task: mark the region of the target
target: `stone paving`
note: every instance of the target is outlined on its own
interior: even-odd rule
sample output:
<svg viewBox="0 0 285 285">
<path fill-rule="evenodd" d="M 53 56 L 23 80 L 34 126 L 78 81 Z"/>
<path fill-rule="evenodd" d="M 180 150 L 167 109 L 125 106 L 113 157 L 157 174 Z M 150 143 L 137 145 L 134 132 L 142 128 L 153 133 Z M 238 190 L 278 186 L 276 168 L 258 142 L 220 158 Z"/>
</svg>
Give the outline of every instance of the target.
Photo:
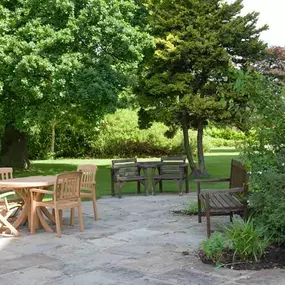
<svg viewBox="0 0 285 285">
<path fill-rule="evenodd" d="M 181 196 L 176 195 L 138 196 L 118 198 L 103 198 L 98 201 L 100 220 L 96 222 L 93 219 L 91 202 L 83 203 L 85 230 L 81 234 L 78 230 L 78 223 L 73 227 L 68 225 L 68 212 L 65 213 L 65 221 L 62 238 L 57 238 L 55 233 L 47 233 L 40 229 L 33 237 L 23 227 L 20 238 L 0 237 L 0 285 L 12 284 L 27 285 L 40 284 L 85 285 L 93 284 L 100 285 L 123 284 L 136 285 L 172 285 L 176 284 L 211 285 L 250 285 L 285 284 L 285 271 L 279 269 L 259 271 L 237 271 L 226 269 L 218 269 L 202 263 L 197 256 L 197 252 L 200 242 L 206 238 L 204 220 L 202 225 L 197 223 L 197 217 L 192 217 L 175 214 L 171 211 L 184 209 L 190 200 L 195 200 L 195 194 Z M 189 253 L 185 256 L 183 252 Z"/>
</svg>

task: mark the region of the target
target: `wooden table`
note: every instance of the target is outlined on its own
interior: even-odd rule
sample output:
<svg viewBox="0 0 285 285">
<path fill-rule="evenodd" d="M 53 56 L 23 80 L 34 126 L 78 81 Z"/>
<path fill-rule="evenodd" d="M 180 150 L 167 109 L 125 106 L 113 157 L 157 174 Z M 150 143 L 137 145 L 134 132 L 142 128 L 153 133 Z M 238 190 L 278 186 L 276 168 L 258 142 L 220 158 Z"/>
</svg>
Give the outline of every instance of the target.
<svg viewBox="0 0 285 285">
<path fill-rule="evenodd" d="M 32 176 L 30 177 L 16 178 L 5 180 L 0 181 L 0 191 L 13 190 L 22 198 L 24 203 L 23 208 L 20 214 L 14 222 L 13 225 L 16 229 L 17 228 L 22 225 L 28 220 L 30 219 L 31 200 L 30 191 L 31 188 L 46 188 L 50 186 L 53 186 L 56 180 L 56 176 Z M 54 217 L 50 214 L 46 208 L 42 207 L 37 209 L 37 215 L 40 222 L 44 229 L 49 232 L 53 231 L 47 223 L 43 216 L 43 212 L 50 220 L 54 221 Z M 42 194 L 35 198 L 40 201 L 43 197 Z"/>
</svg>

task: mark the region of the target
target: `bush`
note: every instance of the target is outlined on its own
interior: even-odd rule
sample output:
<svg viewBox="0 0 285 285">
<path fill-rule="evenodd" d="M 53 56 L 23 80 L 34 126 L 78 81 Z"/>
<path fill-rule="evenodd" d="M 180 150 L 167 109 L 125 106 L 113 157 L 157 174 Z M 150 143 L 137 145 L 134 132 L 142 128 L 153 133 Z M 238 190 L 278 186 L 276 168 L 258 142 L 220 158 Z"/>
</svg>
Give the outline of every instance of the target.
<svg viewBox="0 0 285 285">
<path fill-rule="evenodd" d="M 107 115 L 104 122 L 101 127 L 100 133 L 97 138 L 93 142 L 92 147 L 94 156 L 109 157 L 153 156 L 172 155 L 179 155 L 184 154 L 183 141 L 183 136 L 181 131 L 178 131 L 172 139 L 168 138 L 164 135 L 168 128 L 168 127 L 161 123 L 153 123 L 151 128 L 143 130 L 139 129 L 138 122 L 138 116 L 136 111 L 128 109 L 122 109 L 113 114 Z M 189 131 L 190 137 L 190 144 L 194 153 L 196 153 L 197 134 L 193 131 Z M 206 139 L 204 141 L 204 151 L 209 151 L 211 147 L 210 141 Z"/>
<path fill-rule="evenodd" d="M 267 235 L 270 236 L 273 242 L 279 244 L 285 244 L 285 173 L 275 169 L 272 167 L 268 169 L 261 169 L 252 173 L 252 190 L 249 201 L 251 206 L 253 209 L 253 215 L 255 219 L 255 223 L 260 227 L 264 228 Z"/>
<path fill-rule="evenodd" d="M 164 134 L 169 128 L 161 123 L 153 123 L 151 128 L 143 130 L 139 129 L 137 111 L 128 109 L 120 109 L 114 114 L 107 114 L 99 126 L 95 124 L 96 128 L 90 124 L 85 124 L 79 121 L 71 125 L 57 125 L 55 131 L 56 131 L 55 144 L 55 158 L 62 157 L 71 157 L 75 158 L 84 157 L 102 157 L 106 158 L 121 157 L 145 157 L 156 156 L 179 155 L 184 154 L 183 139 L 182 131 L 177 131 L 173 138 L 167 138 Z M 47 159 L 51 156 L 49 154 L 51 147 L 51 128 L 44 127 L 31 130 L 28 136 L 28 143 L 29 157 L 32 159 Z M 194 131 L 189 131 L 190 139 L 190 145 L 194 154 L 196 153 L 197 133 Z M 211 145 L 211 138 L 204 136 L 204 152 L 210 151 Z"/>
<path fill-rule="evenodd" d="M 245 139 L 245 137 L 244 133 L 233 128 L 223 127 L 225 128 L 217 128 L 213 126 L 209 126 L 206 130 L 205 133 L 209 136 L 213 138 L 217 138 L 227 140 L 239 141 Z"/>
<path fill-rule="evenodd" d="M 229 248 L 230 248 L 230 243 L 228 239 L 223 233 L 215 232 L 211 237 L 201 243 L 201 248 L 203 252 L 208 259 L 213 261 L 216 264 L 221 264 L 222 259 L 224 251 Z"/>
<path fill-rule="evenodd" d="M 234 257 L 244 260 L 248 261 L 253 260 L 257 261 L 264 256 L 266 248 L 269 244 L 269 240 L 263 237 L 263 232 L 254 227 L 253 221 L 250 219 L 246 221 L 239 219 L 234 219 L 232 225 L 226 228 L 225 234 L 227 238 L 231 241 L 231 245 L 234 252 Z"/>
</svg>

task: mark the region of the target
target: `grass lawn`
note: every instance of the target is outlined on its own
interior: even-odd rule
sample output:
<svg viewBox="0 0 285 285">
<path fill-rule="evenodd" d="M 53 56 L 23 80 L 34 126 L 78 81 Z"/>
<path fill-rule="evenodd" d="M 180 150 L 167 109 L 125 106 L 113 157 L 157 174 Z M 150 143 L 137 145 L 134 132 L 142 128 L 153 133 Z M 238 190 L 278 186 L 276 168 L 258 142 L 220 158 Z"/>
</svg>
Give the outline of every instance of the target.
<svg viewBox="0 0 285 285">
<path fill-rule="evenodd" d="M 96 189 L 97 197 L 99 198 L 105 195 L 110 195 L 110 171 L 111 159 L 62 159 L 58 160 L 52 160 L 32 161 L 31 169 L 20 172 L 16 171 L 14 176 L 17 177 L 33 176 L 38 175 L 55 175 L 62 172 L 72 171 L 76 170 L 77 166 L 81 164 L 94 164 L 98 166 L 98 170 L 96 180 Z M 238 152 L 231 148 L 218 148 L 213 150 L 205 155 L 207 169 L 212 178 L 225 177 L 229 177 L 230 165 L 231 159 L 238 157 Z M 122 191 L 122 195 L 129 194 L 136 194 L 136 183 L 129 183 L 124 184 Z M 163 184 L 165 192 L 178 192 L 178 185 L 174 182 L 165 181 Z M 207 189 L 220 189 L 226 187 L 228 183 L 210 183 L 206 185 Z M 190 185 L 190 191 L 196 191 L 196 185 L 191 178 Z M 151 159 L 138 159 L 141 161 Z M 150 160 L 159 160 L 154 158 L 153 158 Z M 149 184 L 149 191 L 151 189 Z M 158 191 L 158 184 L 157 187 L 157 192 Z"/>
</svg>

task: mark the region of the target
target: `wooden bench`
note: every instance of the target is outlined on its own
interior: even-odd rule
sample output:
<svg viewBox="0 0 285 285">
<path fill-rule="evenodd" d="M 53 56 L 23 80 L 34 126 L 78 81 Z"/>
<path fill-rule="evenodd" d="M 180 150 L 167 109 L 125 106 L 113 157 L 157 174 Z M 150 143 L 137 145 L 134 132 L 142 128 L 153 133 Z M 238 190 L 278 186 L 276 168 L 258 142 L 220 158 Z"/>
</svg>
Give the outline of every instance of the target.
<svg viewBox="0 0 285 285">
<path fill-rule="evenodd" d="M 178 182 L 179 194 L 182 195 L 182 185 L 184 180 L 185 182 L 186 193 L 190 192 L 189 191 L 189 185 L 188 168 L 188 164 L 186 164 L 186 158 L 184 157 L 163 157 L 162 156 L 161 161 L 157 166 L 158 171 L 158 175 L 156 175 L 155 170 L 155 168 L 153 168 L 152 179 L 152 194 L 156 193 L 155 192 L 155 188 L 157 183 L 159 183 L 160 192 L 164 191 L 163 190 L 162 181 L 166 180 L 170 180 Z"/>
<path fill-rule="evenodd" d="M 114 186 L 116 182 L 118 186 L 118 198 L 121 198 L 121 190 L 123 186 L 126 182 L 137 182 L 137 193 L 140 193 L 140 184 L 143 184 L 145 188 L 145 192 L 147 196 L 148 192 L 147 185 L 147 173 L 146 168 L 145 168 L 137 163 L 137 158 L 132 158 L 134 159 L 128 159 L 112 160 L 111 177 L 111 186 L 112 196 L 116 195 L 115 194 L 115 188 Z M 141 169 L 143 169 L 143 175 L 141 175 Z"/>
<path fill-rule="evenodd" d="M 218 179 L 200 180 L 194 180 L 197 184 L 198 208 L 198 222 L 201 223 L 201 219 L 203 215 L 206 216 L 207 226 L 207 234 L 210 238 L 211 231 L 210 216 L 230 215 L 231 221 L 233 214 L 238 214 L 242 216 L 246 219 L 247 217 L 247 205 L 248 183 L 248 174 L 245 169 L 244 165 L 240 162 L 236 160 L 232 160 L 231 165 L 231 170 L 229 178 Z M 201 183 L 212 183 L 215 182 L 229 182 L 229 189 L 223 190 L 201 190 Z"/>
</svg>

